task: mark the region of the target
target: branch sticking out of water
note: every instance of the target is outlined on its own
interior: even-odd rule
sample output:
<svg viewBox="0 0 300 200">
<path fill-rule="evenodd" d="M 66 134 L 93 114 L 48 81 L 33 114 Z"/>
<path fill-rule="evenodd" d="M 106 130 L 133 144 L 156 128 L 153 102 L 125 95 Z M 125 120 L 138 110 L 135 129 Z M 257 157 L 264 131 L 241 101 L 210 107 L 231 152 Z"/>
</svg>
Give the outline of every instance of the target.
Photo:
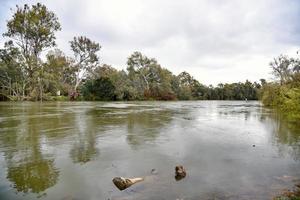
<svg viewBox="0 0 300 200">
<path fill-rule="evenodd" d="M 123 190 L 129 187 L 138 182 L 140 182 L 144 180 L 144 178 L 136 177 L 138 178 L 128 178 L 118 177 L 114 177 L 116 178 L 112 178 L 114 179 L 112 180 L 115 185 L 119 190 Z"/>
</svg>

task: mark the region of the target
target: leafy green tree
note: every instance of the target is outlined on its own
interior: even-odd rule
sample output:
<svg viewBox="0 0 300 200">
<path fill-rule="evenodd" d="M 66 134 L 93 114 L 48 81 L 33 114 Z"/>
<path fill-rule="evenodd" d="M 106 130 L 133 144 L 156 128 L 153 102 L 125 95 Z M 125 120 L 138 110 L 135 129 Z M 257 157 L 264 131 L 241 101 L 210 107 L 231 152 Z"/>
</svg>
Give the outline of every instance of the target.
<svg viewBox="0 0 300 200">
<path fill-rule="evenodd" d="M 26 74 L 24 72 L 20 63 L 22 63 L 22 57 L 18 48 L 14 47 L 11 42 L 6 42 L 4 46 L 6 47 L 4 49 L 0 49 L 0 78 L 1 96 L 3 96 L 10 99 L 23 100 L 25 97 L 25 89 L 27 82 L 26 78 Z"/>
<path fill-rule="evenodd" d="M 277 58 L 273 58 L 275 59 L 271 62 L 270 63 L 271 69 L 272 67 L 272 72 L 276 78 L 279 78 L 280 82 L 281 85 L 285 84 L 284 83 L 289 81 L 291 77 L 291 61 L 287 56 L 281 55 Z"/>
<path fill-rule="evenodd" d="M 112 83 L 109 78 L 102 77 L 95 80 L 90 80 L 86 81 L 81 90 L 82 90 L 84 98 L 87 100 L 99 100 L 104 101 L 115 100 L 115 92 L 114 94 L 115 89 L 114 85 Z"/>
<path fill-rule="evenodd" d="M 61 29 L 58 19 L 55 14 L 47 9 L 43 4 L 37 3 L 36 5 L 32 5 L 31 7 L 26 4 L 23 6 L 17 6 L 17 9 L 12 18 L 12 19 L 7 22 L 7 32 L 3 34 L 13 40 L 19 49 L 23 58 L 21 64 L 29 82 L 28 87 L 28 93 L 32 94 L 36 93 L 39 98 L 42 99 L 43 88 L 42 87 L 42 77 L 43 66 L 41 63 L 40 56 L 41 52 L 54 46 L 55 46 L 55 32 Z"/>
<path fill-rule="evenodd" d="M 172 74 L 169 70 L 162 68 L 158 62 L 153 58 L 149 58 L 141 53 L 139 52 L 135 52 L 128 58 L 127 65 L 128 76 L 132 84 L 132 88 L 136 89 L 141 99 L 148 99 L 167 100 L 176 99 L 175 94 L 172 90 L 172 78 L 173 80 Z"/>
<path fill-rule="evenodd" d="M 101 65 L 96 66 L 96 68 L 90 73 L 90 77 L 93 78 L 108 77 L 108 78 L 113 76 L 111 75 L 114 75 L 118 73 L 118 70 L 114 68 L 111 65 L 105 64 Z"/>
<path fill-rule="evenodd" d="M 201 93 L 201 89 L 203 89 L 200 83 L 196 80 L 188 73 L 184 71 L 185 72 L 182 72 L 177 76 L 179 83 L 178 98 L 181 100 L 187 100 L 196 99 L 200 99 L 203 94 Z"/>
<path fill-rule="evenodd" d="M 51 51 L 46 55 L 47 61 L 44 65 L 44 71 L 45 71 L 44 75 L 45 87 L 46 91 L 51 93 L 52 95 L 56 95 L 58 91 L 61 91 L 63 95 L 67 95 L 72 88 L 72 87 L 75 83 L 75 69 L 73 66 L 74 61 L 70 58 L 65 56 L 63 52 L 58 49 L 53 50 L 55 51 Z"/>
<path fill-rule="evenodd" d="M 155 59 L 146 57 L 146 56 L 139 52 L 135 52 L 128 58 L 127 63 L 127 70 L 129 74 L 129 78 L 131 79 L 135 87 L 137 87 L 140 93 L 142 93 L 150 89 L 149 83 L 150 79 L 154 77 L 153 70 L 150 68 L 157 65 L 157 61 Z"/>
<path fill-rule="evenodd" d="M 80 36 L 78 37 L 74 37 L 72 41 L 70 41 L 72 51 L 74 52 L 75 60 L 75 66 L 74 64 L 75 69 L 75 73 L 76 77 L 74 87 L 74 92 L 76 92 L 78 87 L 81 83 L 86 77 L 88 73 L 92 71 L 97 65 L 99 60 L 97 53 L 100 50 L 101 46 L 97 43 L 84 36 Z"/>
<path fill-rule="evenodd" d="M 96 67 L 93 71 L 89 78 L 91 79 L 106 78 L 107 78 L 111 81 L 115 88 L 114 93 L 115 91 L 115 98 L 118 100 L 132 100 L 136 99 L 136 93 L 134 93 L 134 89 L 133 89 L 130 81 L 126 72 L 124 71 L 123 70 L 119 71 L 111 66 L 106 64 L 104 64 Z"/>
<path fill-rule="evenodd" d="M 176 99 L 176 95 L 174 91 L 172 90 L 172 86 L 173 74 L 168 70 L 159 66 L 158 69 L 158 78 L 154 83 L 152 87 L 152 89 L 154 92 L 156 88 L 157 93 L 156 98 L 159 100 L 172 100 Z"/>
<path fill-rule="evenodd" d="M 272 71 L 275 77 L 281 81 L 279 83 L 275 82 L 270 82 L 262 84 L 262 87 L 260 91 L 260 95 L 263 103 L 267 106 L 273 107 L 283 112 L 285 116 L 292 120 L 298 121 L 300 118 L 300 87 L 299 58 L 290 58 L 281 55 L 277 58 L 275 58 L 271 65 Z"/>
</svg>

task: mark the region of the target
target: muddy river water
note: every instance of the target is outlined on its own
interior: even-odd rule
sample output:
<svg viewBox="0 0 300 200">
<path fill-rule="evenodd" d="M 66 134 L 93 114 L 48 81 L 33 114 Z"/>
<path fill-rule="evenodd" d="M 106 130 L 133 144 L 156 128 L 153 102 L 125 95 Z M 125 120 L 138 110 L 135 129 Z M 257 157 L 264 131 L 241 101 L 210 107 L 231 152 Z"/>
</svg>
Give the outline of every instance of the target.
<svg viewBox="0 0 300 200">
<path fill-rule="evenodd" d="M 0 200 L 17 199 L 77 200 L 162 199 L 171 200 L 182 199 L 186 200 L 231 199 L 270 199 L 284 189 L 292 187 L 300 178 L 300 125 L 289 123 L 273 111 L 264 107 L 257 101 L 186 101 L 181 102 L 50 102 L 44 103 L 22 102 L 0 102 Z M 132 177 L 146 177 L 145 181 L 138 183 L 123 191 L 119 191 L 111 181 L 115 176 Z M 180 163 L 187 169 L 187 177 L 177 182 L 174 177 L 174 167 Z M 150 173 L 155 168 L 155 174 Z"/>
</svg>

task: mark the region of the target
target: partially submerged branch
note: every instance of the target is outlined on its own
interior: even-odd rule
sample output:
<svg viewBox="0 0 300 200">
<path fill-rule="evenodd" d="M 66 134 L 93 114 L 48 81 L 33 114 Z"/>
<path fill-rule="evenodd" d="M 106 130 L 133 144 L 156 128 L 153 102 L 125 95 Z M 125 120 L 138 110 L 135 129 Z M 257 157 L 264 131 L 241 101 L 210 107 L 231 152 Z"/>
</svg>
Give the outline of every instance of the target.
<svg viewBox="0 0 300 200">
<path fill-rule="evenodd" d="M 116 178 L 112 178 L 114 179 L 112 180 L 115 185 L 119 190 L 123 190 L 131 186 L 136 183 L 140 182 L 144 180 L 144 178 L 139 178 L 141 177 L 135 178 L 128 178 L 118 177 L 114 177 Z"/>
</svg>

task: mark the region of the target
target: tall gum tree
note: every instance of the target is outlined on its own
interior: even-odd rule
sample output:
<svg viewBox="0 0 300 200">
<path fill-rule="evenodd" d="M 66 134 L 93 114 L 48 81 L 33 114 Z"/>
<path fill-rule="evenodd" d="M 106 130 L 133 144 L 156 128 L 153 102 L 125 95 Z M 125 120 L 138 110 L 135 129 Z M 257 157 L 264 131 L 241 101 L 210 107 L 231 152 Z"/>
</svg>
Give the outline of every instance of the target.
<svg viewBox="0 0 300 200">
<path fill-rule="evenodd" d="M 157 61 L 153 58 L 150 59 L 141 53 L 136 51 L 128 58 L 127 63 L 127 70 L 129 74 L 130 79 L 134 80 L 137 76 L 138 77 L 138 81 L 137 83 L 141 84 L 142 82 L 142 90 L 149 90 L 150 88 L 150 77 L 152 74 L 151 70 L 148 70 L 152 68 L 150 67 L 156 66 L 158 65 Z"/>
<path fill-rule="evenodd" d="M 77 89 L 86 76 L 88 72 L 92 72 L 96 67 L 98 65 L 99 59 L 97 53 L 101 48 L 101 46 L 97 43 L 84 36 L 80 36 L 78 37 L 74 37 L 72 41 L 70 41 L 72 51 L 74 52 L 75 60 L 75 70 L 76 78 L 73 92 L 77 93 Z"/>
<path fill-rule="evenodd" d="M 40 57 L 41 52 L 50 48 L 56 45 L 55 40 L 56 39 L 55 34 L 56 31 L 61 30 L 61 27 L 57 17 L 53 12 L 48 10 L 46 6 L 39 3 L 35 4 L 37 5 L 32 5 L 31 7 L 26 4 L 23 6 L 16 6 L 16 11 L 13 15 L 11 19 L 7 22 L 7 32 L 2 35 L 9 38 L 10 38 L 19 48 L 24 61 L 22 64 L 28 78 L 28 92 L 32 93 L 34 89 L 36 93 L 38 93 L 39 98 L 42 99 L 42 83 L 43 65 L 41 64 Z"/>
</svg>

